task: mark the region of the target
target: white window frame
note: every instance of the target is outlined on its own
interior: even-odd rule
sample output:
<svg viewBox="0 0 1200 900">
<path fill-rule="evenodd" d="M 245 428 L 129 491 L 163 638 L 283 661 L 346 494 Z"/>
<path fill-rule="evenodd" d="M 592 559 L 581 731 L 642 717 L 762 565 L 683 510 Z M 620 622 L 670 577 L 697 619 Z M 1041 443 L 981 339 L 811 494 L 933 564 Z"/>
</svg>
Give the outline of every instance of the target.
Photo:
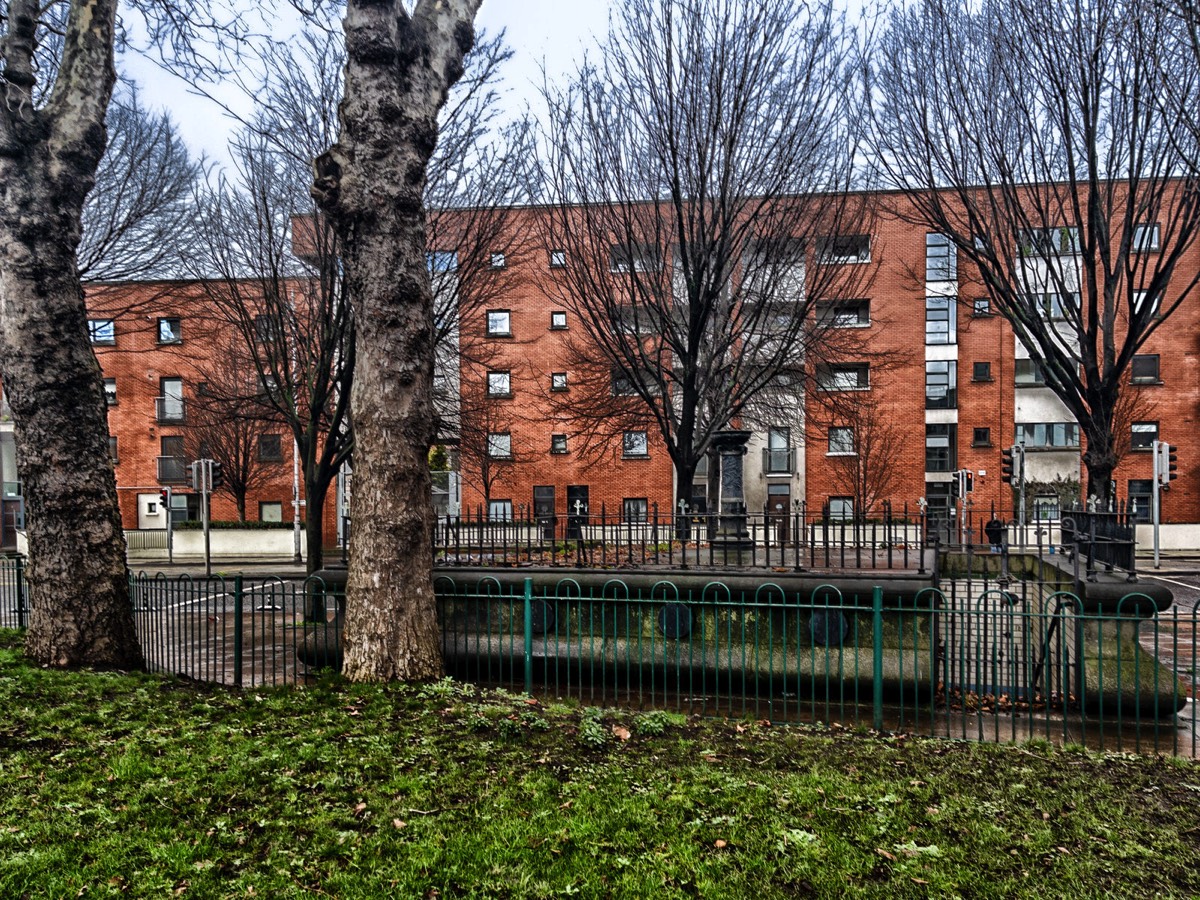
<svg viewBox="0 0 1200 900">
<path fill-rule="evenodd" d="M 1160 223 L 1139 223 L 1134 226 L 1132 245 L 1133 251 L 1139 253 L 1158 252 L 1161 248 L 1161 230 Z M 1149 241 L 1147 241 L 1147 231 L 1149 231 Z"/>
<path fill-rule="evenodd" d="M 89 340 L 92 345 L 108 346 L 115 345 L 115 320 L 111 318 L 89 319 L 87 323 L 89 335 Z"/>
</svg>

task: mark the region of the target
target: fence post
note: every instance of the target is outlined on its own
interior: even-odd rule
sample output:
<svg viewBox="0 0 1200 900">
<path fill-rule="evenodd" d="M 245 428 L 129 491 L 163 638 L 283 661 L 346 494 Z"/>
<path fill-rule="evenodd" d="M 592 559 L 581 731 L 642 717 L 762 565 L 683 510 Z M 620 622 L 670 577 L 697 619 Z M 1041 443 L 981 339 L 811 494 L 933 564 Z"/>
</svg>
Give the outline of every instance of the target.
<svg viewBox="0 0 1200 900">
<path fill-rule="evenodd" d="M 18 625 L 21 630 L 27 629 L 27 588 L 24 572 L 24 557 L 19 555 L 15 557 L 15 579 Z"/>
<path fill-rule="evenodd" d="M 882 608 L 883 594 L 881 586 L 875 586 L 873 590 L 872 604 L 873 614 L 872 626 L 873 636 L 873 728 L 877 731 L 883 731 L 883 659 Z"/>
<path fill-rule="evenodd" d="M 532 630 L 533 626 L 532 603 L 532 578 L 527 576 L 524 580 L 524 670 L 525 694 L 532 694 L 533 686 L 533 639 Z"/>
<path fill-rule="evenodd" d="M 242 669 L 243 647 L 243 576 L 239 574 L 234 577 L 234 644 L 233 648 L 234 660 L 234 683 L 235 687 L 241 688 L 243 683 Z"/>
</svg>

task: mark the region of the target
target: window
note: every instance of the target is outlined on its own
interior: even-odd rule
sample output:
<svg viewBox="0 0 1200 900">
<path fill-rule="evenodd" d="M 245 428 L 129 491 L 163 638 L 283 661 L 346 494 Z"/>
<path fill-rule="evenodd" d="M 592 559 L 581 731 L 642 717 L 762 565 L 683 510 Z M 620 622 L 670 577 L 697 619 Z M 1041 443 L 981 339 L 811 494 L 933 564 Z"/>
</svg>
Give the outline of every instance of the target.
<svg viewBox="0 0 1200 900">
<path fill-rule="evenodd" d="M 487 336 L 511 336 L 511 310 L 489 310 L 487 313 Z"/>
<path fill-rule="evenodd" d="M 867 298 L 858 300 L 821 302 L 817 304 L 816 314 L 819 325 L 836 328 L 865 327 L 870 325 L 870 302 Z"/>
<path fill-rule="evenodd" d="M 566 330 L 568 326 L 567 323 L 567 314 L 563 311 L 552 311 L 550 326 L 551 330 Z"/>
<path fill-rule="evenodd" d="M 492 252 L 489 259 L 491 269 L 502 269 L 506 267 L 506 260 L 505 253 L 501 252 Z"/>
<path fill-rule="evenodd" d="M 846 236 L 832 236 L 822 239 L 818 245 L 818 254 L 821 261 L 826 264 L 846 264 L 865 263 L 870 261 L 870 235 L 848 235 Z"/>
<path fill-rule="evenodd" d="M 987 317 L 991 315 L 991 309 L 990 298 L 984 297 L 978 297 L 973 299 L 973 309 L 972 314 L 976 317 Z"/>
<path fill-rule="evenodd" d="M 182 422 L 184 417 L 183 382 L 181 378 L 172 377 L 160 379 L 160 395 L 156 400 L 156 417 L 159 422 Z"/>
<path fill-rule="evenodd" d="M 1066 254 L 1076 254 L 1080 252 L 1081 244 L 1081 233 L 1079 228 L 1066 226 L 1033 229 L 1019 234 L 1020 253 L 1025 256 L 1039 255 L 1045 257 L 1055 257 Z"/>
<path fill-rule="evenodd" d="M 1080 309 L 1080 296 L 1077 292 L 1064 295 L 1057 293 L 1036 293 L 1029 296 L 1030 307 L 1053 319 L 1064 319 L 1068 317 L 1078 317 Z"/>
<path fill-rule="evenodd" d="M 972 446 L 979 447 L 991 447 L 990 427 L 977 427 L 973 429 Z"/>
<path fill-rule="evenodd" d="M 792 472 L 792 451 L 790 439 L 790 431 L 788 427 L 775 426 L 769 428 L 767 434 L 767 446 L 764 451 L 763 469 L 765 474 L 787 474 Z"/>
<path fill-rule="evenodd" d="M 1148 451 L 1152 449 L 1153 442 L 1158 440 L 1159 428 L 1159 422 L 1133 422 L 1131 426 L 1131 450 L 1137 451 L 1142 450 Z"/>
<path fill-rule="evenodd" d="M 277 320 L 271 315 L 267 314 L 259 314 L 254 317 L 254 329 L 257 340 L 263 343 L 269 343 L 275 341 L 279 335 L 279 329 Z"/>
<path fill-rule="evenodd" d="M 488 433 L 487 438 L 487 453 L 490 458 L 499 459 L 508 459 L 512 457 L 512 445 L 510 433 Z"/>
<path fill-rule="evenodd" d="M 184 440 L 183 436 L 160 436 L 160 455 L 157 461 L 158 467 L 158 480 L 162 483 L 182 483 L 188 480 L 188 469 L 184 446 Z"/>
<path fill-rule="evenodd" d="M 456 250 L 435 250 L 427 253 L 427 265 L 431 274 L 442 273 L 448 273 L 456 271 L 458 267 L 458 255 Z"/>
<path fill-rule="evenodd" d="M 550 268 L 566 268 L 566 251 L 559 249 L 553 249 L 549 251 L 549 262 Z"/>
<path fill-rule="evenodd" d="M 113 319 L 88 319 L 89 340 L 94 345 L 115 345 L 115 324 Z"/>
<path fill-rule="evenodd" d="M 646 431 L 626 431 L 623 435 L 623 457 L 644 457 L 648 456 L 648 437 Z"/>
<path fill-rule="evenodd" d="M 654 318 L 650 310 L 644 307 L 630 306 L 619 306 L 611 309 L 614 331 L 618 333 L 633 334 L 646 334 L 654 332 Z"/>
<path fill-rule="evenodd" d="M 177 317 L 167 317 L 157 319 L 157 340 L 159 344 L 167 344 L 180 343 L 182 340 L 181 319 Z"/>
<path fill-rule="evenodd" d="M 862 363 L 852 364 L 818 364 L 816 375 L 818 387 L 823 390 L 862 390 L 869 389 L 869 364 Z"/>
<path fill-rule="evenodd" d="M 513 504 L 511 499 L 495 499 L 489 501 L 488 512 L 489 521 L 504 522 L 510 522 L 514 520 L 513 511 Z"/>
<path fill-rule="evenodd" d="M 926 424 L 926 463 L 925 467 L 927 472 L 953 472 L 957 466 L 956 441 L 956 424 Z"/>
<path fill-rule="evenodd" d="M 1139 224 L 1135 226 L 1133 236 L 1132 247 L 1135 252 L 1154 252 L 1160 250 L 1160 226 L 1157 222 L 1153 224 Z"/>
<path fill-rule="evenodd" d="M 1031 359 L 1016 359 L 1014 363 L 1015 385 L 1019 387 L 1025 387 L 1042 386 L 1046 384 L 1045 370 L 1038 361 Z"/>
<path fill-rule="evenodd" d="M 1140 314 L 1147 303 L 1148 292 L 1144 291 L 1135 291 L 1132 296 L 1132 301 L 1133 313 Z M 1150 302 L 1150 307 L 1149 312 L 1151 317 L 1157 317 L 1159 314 L 1159 309 L 1161 302 L 1161 292 L 1155 294 L 1153 298 Z"/>
<path fill-rule="evenodd" d="M 648 498 L 623 498 L 623 522 L 631 524 L 645 524 L 648 520 Z"/>
<path fill-rule="evenodd" d="M 949 237 L 941 234 L 931 233 L 926 235 L 926 281 L 951 281 L 957 279 L 957 248 Z"/>
<path fill-rule="evenodd" d="M 259 501 L 259 521 L 264 522 L 282 522 L 282 501 Z"/>
<path fill-rule="evenodd" d="M 831 497 L 828 502 L 829 514 L 830 519 L 847 521 L 853 519 L 854 515 L 854 502 L 852 497 Z"/>
<path fill-rule="evenodd" d="M 108 445 L 110 460 L 115 465 L 119 463 L 118 444 L 118 438 L 115 436 L 110 436 L 108 440 Z"/>
<path fill-rule="evenodd" d="M 258 451 L 258 456 L 261 461 L 282 461 L 282 442 L 280 434 L 263 434 L 259 436 Z"/>
<path fill-rule="evenodd" d="M 104 378 L 104 391 L 106 404 L 109 406 L 117 405 L 118 401 L 116 378 Z"/>
<path fill-rule="evenodd" d="M 957 407 L 956 375 L 956 361 L 949 360 L 926 361 L 925 389 L 926 409 L 953 409 Z"/>
<path fill-rule="evenodd" d="M 992 381 L 990 362 L 974 362 L 972 372 L 972 380 L 976 382 L 988 382 Z"/>
<path fill-rule="evenodd" d="M 563 372 L 551 373 L 551 390 L 557 392 L 568 391 L 568 382 L 567 373 Z"/>
<path fill-rule="evenodd" d="M 661 259 L 657 249 L 651 244 L 614 244 L 610 249 L 610 272 L 631 272 L 658 271 L 661 267 Z"/>
<path fill-rule="evenodd" d="M 851 455 L 855 454 L 854 441 L 854 429 L 849 426 L 838 426 L 829 428 L 828 435 L 828 455 Z"/>
<path fill-rule="evenodd" d="M 1028 449 L 1073 449 L 1079 447 L 1079 426 L 1075 423 L 1021 423 L 1016 426 L 1016 442 L 1022 444 Z"/>
<path fill-rule="evenodd" d="M 1151 521 L 1153 497 L 1153 479 L 1132 479 L 1128 481 L 1127 508 L 1136 521 L 1146 523 Z"/>
<path fill-rule="evenodd" d="M 956 330 L 955 301 L 953 297 L 937 296 L 926 297 L 926 344 L 937 345 L 952 344 L 956 342 Z"/>
<path fill-rule="evenodd" d="M 1132 382 L 1138 384 L 1160 384 L 1159 365 L 1159 354 L 1146 354 L 1144 355 L 1135 355 L 1132 360 L 1131 377 Z"/>
<path fill-rule="evenodd" d="M 629 373 L 619 368 L 613 367 L 610 372 L 611 384 L 611 392 L 612 396 L 636 396 L 638 393 L 637 384 L 633 376 Z"/>
<path fill-rule="evenodd" d="M 487 395 L 494 398 L 498 397 L 502 398 L 511 397 L 511 375 L 509 371 L 490 371 L 487 375 Z"/>
<path fill-rule="evenodd" d="M 551 435 L 551 453 L 556 454 L 566 454 L 568 451 L 567 434 L 556 433 Z"/>
<path fill-rule="evenodd" d="M 1035 521 L 1052 521 L 1060 518 L 1059 498 L 1052 494 L 1034 496 L 1033 502 L 1033 517 Z"/>
</svg>

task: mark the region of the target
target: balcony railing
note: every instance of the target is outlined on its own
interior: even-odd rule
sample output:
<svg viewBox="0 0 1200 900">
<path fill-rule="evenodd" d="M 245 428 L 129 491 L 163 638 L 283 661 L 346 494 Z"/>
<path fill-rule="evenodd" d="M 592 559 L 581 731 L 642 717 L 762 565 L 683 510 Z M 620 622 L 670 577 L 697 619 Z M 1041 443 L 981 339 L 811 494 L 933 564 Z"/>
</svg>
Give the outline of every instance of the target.
<svg viewBox="0 0 1200 900">
<path fill-rule="evenodd" d="M 180 423 L 185 421 L 185 401 L 177 397 L 156 397 L 155 401 L 156 419 L 157 423 Z"/>
<path fill-rule="evenodd" d="M 765 474 L 789 474 L 793 472 L 793 448 L 763 448 L 762 453 L 762 469 Z"/>
<path fill-rule="evenodd" d="M 185 457 L 167 456 L 156 457 L 158 481 L 165 484 L 186 483 L 190 477 L 188 461 Z"/>
</svg>

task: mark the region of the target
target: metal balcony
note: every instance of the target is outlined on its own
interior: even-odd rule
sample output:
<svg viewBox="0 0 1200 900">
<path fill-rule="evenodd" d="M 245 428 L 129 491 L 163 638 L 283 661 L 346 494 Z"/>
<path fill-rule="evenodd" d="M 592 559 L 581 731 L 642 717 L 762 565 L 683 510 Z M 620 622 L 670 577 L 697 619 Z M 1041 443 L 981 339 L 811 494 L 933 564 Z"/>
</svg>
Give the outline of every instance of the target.
<svg viewBox="0 0 1200 900">
<path fill-rule="evenodd" d="M 160 456 L 156 458 L 158 482 L 165 484 L 187 483 L 190 479 L 190 474 L 188 461 L 185 457 L 167 456 Z"/>
<path fill-rule="evenodd" d="M 793 461 L 794 453 L 793 448 L 763 448 L 762 453 L 762 470 L 764 474 L 791 474 L 794 470 Z"/>
<path fill-rule="evenodd" d="M 156 397 L 155 404 L 156 422 L 161 423 L 181 423 L 185 421 L 185 402 L 182 398 L 174 397 Z"/>
</svg>

